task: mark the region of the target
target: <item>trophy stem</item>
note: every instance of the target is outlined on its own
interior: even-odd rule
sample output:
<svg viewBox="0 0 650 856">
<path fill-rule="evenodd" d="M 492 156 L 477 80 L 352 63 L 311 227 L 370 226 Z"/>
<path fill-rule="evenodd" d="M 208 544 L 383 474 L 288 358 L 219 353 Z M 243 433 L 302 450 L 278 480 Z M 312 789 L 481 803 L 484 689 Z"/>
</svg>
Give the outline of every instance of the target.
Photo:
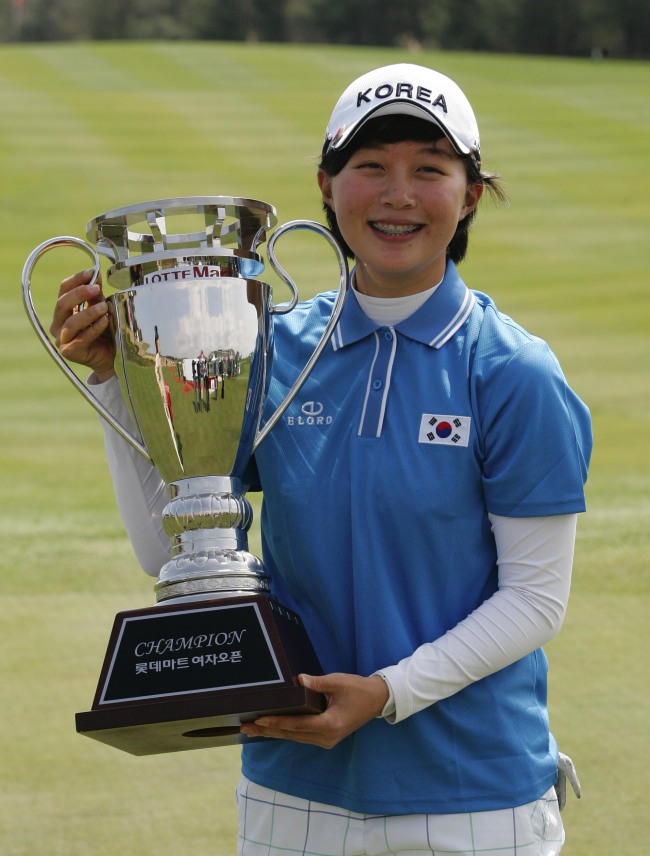
<svg viewBox="0 0 650 856">
<path fill-rule="evenodd" d="M 243 495 L 240 479 L 221 476 L 204 476 L 172 482 L 169 486 L 170 500 L 162 513 L 163 527 L 170 538 L 172 559 L 162 567 L 155 589 L 157 601 L 173 602 L 180 600 L 214 599 L 242 594 L 259 593 L 268 594 L 270 590 L 269 579 L 260 560 L 248 551 L 247 531 L 252 521 L 252 508 Z"/>
</svg>

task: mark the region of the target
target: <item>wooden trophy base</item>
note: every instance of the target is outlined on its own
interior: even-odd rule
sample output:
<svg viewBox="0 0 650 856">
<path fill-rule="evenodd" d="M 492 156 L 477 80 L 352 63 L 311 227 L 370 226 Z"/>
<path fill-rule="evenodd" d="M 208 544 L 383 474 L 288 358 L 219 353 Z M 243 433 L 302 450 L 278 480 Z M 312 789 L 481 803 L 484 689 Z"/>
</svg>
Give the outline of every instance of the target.
<svg viewBox="0 0 650 856">
<path fill-rule="evenodd" d="M 229 745 L 250 740 L 239 732 L 239 725 L 265 714 L 321 713 L 325 708 L 325 697 L 296 684 L 298 673 L 319 674 L 323 673 L 299 617 L 264 595 L 257 594 L 224 599 L 206 600 L 121 612 L 116 617 L 91 711 L 76 713 L 76 731 L 134 755 L 147 755 Z"/>
</svg>

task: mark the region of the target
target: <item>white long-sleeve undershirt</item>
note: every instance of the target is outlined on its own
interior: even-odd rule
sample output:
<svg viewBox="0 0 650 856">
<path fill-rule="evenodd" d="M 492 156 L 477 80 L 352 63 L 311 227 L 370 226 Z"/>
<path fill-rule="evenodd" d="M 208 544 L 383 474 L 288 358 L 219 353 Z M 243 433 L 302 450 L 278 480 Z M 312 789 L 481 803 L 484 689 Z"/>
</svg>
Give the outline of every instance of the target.
<svg viewBox="0 0 650 856">
<path fill-rule="evenodd" d="M 166 486 L 157 470 L 139 453 L 124 440 L 102 418 L 101 423 L 104 429 L 106 452 L 119 512 L 137 559 L 146 573 L 157 577 L 161 568 L 170 559 L 169 540 L 162 526 L 162 512 L 167 502 Z M 138 433 L 134 426 L 116 377 L 104 383 L 93 383 L 94 375 L 88 381 L 93 393 L 124 428 L 137 437 Z"/>
<path fill-rule="evenodd" d="M 390 696 L 382 714 L 389 722 L 396 723 L 438 701 L 454 694 L 469 685 L 513 663 L 549 641 L 560 629 L 568 603 L 577 518 L 576 514 L 526 518 L 510 518 L 489 514 L 496 543 L 498 571 L 498 590 L 474 611 L 441 637 L 417 648 L 415 652 L 395 665 L 378 670 L 389 686 Z"/>
<path fill-rule="evenodd" d="M 422 645 L 409 657 L 378 671 L 388 684 L 390 697 L 381 715 L 396 723 L 434 703 L 507 666 L 549 641 L 558 631 L 563 621 L 569 594 L 577 515 L 573 514 L 546 517 L 510 518 L 489 514 L 496 543 L 498 571 L 498 590 L 478 608 L 440 638 Z M 109 465 L 121 516 L 138 561 L 148 574 L 155 576 L 169 557 L 169 543 L 162 527 L 161 513 L 167 500 L 165 485 L 156 469 L 102 420 Z M 122 424 L 132 429 L 130 416 L 122 398 L 117 379 L 93 386 L 93 391 Z"/>
</svg>

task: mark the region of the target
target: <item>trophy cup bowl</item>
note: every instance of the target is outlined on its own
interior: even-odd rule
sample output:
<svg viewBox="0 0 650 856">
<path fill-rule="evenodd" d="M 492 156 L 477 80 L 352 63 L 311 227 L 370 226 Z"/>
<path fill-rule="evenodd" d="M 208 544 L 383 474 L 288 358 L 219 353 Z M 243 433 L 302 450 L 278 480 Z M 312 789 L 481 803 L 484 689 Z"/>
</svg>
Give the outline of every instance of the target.
<svg viewBox="0 0 650 856">
<path fill-rule="evenodd" d="M 348 264 L 333 235 L 320 224 L 305 220 L 290 221 L 273 232 L 266 251 L 271 265 L 292 292 L 288 304 L 274 305 L 270 285 L 258 279 L 265 265 L 257 251 L 277 221 L 275 208 L 261 201 L 231 197 L 189 197 L 154 201 L 117 209 L 90 220 L 86 229 L 88 242 L 66 235 L 39 244 L 26 261 L 22 279 L 23 300 L 36 334 L 67 378 L 121 437 L 157 468 L 168 487 L 169 502 L 163 512 L 163 526 L 170 539 L 170 558 L 160 571 L 155 587 L 157 605 L 117 614 L 91 710 L 76 714 L 77 731 L 138 756 L 246 741 L 238 726 L 265 713 L 321 712 L 324 698 L 296 684 L 299 672 L 322 673 L 301 618 L 275 601 L 263 563 L 248 551 L 247 536 L 253 512 L 244 494 L 243 476 L 255 450 L 289 406 L 334 331 L 348 290 Z M 77 246 L 92 257 L 94 278 L 100 274 L 100 254 L 109 260 L 107 284 L 119 290 L 107 297 L 110 325 L 116 344 L 115 369 L 132 424 L 124 425 L 106 409 L 59 355 L 40 323 L 31 296 L 31 275 L 40 256 L 59 246 Z M 297 288 L 274 256 L 277 238 L 298 228 L 321 234 L 334 247 L 339 263 L 340 287 L 332 315 L 312 356 L 273 415 L 261 426 L 273 355 L 273 318 L 291 311 L 298 301 Z"/>
</svg>

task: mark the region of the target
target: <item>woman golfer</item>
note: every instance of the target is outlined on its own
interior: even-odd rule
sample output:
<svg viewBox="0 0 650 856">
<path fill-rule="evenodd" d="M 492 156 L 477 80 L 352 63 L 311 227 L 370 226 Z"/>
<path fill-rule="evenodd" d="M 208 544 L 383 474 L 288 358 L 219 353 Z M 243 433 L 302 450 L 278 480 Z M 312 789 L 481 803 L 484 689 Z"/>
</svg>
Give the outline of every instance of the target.
<svg viewBox="0 0 650 856">
<path fill-rule="evenodd" d="M 241 856 L 378 856 L 434 853 L 546 856 L 560 852 L 564 837 L 555 790 L 559 757 L 547 716 L 547 661 L 541 646 L 559 631 L 568 599 L 577 513 L 585 510 L 584 487 L 591 446 L 589 411 L 570 389 L 549 347 L 499 311 L 489 296 L 464 284 L 457 269 L 467 250 L 468 230 L 485 190 L 501 195 L 496 178 L 482 170 L 478 126 L 468 99 L 452 80 L 429 68 L 403 63 L 371 71 L 353 82 L 338 101 L 329 122 L 317 177 L 328 221 L 354 262 L 351 293 L 330 344 L 285 415 L 256 452 L 250 486 L 264 489 L 262 520 L 263 558 L 278 600 L 301 616 L 326 674 L 299 679 L 328 698 L 322 715 L 264 717 L 241 728 L 248 735 L 275 738 L 244 744 L 242 776 L 238 789 Z M 116 410 L 121 409 L 101 290 L 80 273 L 63 282 L 52 328 L 63 354 L 94 369 L 94 391 Z M 165 496 L 160 475 L 108 429 L 109 457 L 123 517 L 142 566 L 154 575 L 168 557 L 168 543 L 159 523 Z M 273 375 L 267 406 L 272 413 L 306 362 L 331 312 L 334 293 L 324 293 L 276 321 Z M 301 408 L 317 408 L 322 420 L 300 420 Z"/>
</svg>

